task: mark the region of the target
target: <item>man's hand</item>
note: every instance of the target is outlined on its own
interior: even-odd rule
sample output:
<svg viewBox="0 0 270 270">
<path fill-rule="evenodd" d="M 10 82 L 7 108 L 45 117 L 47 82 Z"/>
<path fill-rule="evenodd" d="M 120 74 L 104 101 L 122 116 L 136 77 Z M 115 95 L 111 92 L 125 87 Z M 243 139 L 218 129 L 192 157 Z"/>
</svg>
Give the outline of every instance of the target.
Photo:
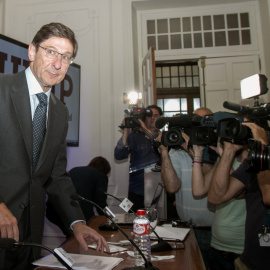
<svg viewBox="0 0 270 270">
<path fill-rule="evenodd" d="M 9 210 L 3 202 L 1 203 L 0 204 L 0 233 L 1 238 L 9 238 L 14 239 L 17 243 L 19 240 L 19 231 L 17 223 L 17 220 Z"/>
<path fill-rule="evenodd" d="M 241 124 L 250 128 L 252 132 L 254 140 L 258 140 L 259 141 L 263 144 L 267 144 L 266 145 L 269 143 L 267 138 L 267 134 L 265 130 L 261 127 L 254 123 L 247 122 L 245 122 Z"/>
<path fill-rule="evenodd" d="M 86 242 L 87 239 L 91 239 L 96 242 L 97 246 L 96 250 L 99 251 L 101 251 L 102 254 L 104 250 L 104 247 L 108 253 L 110 251 L 107 243 L 105 239 L 99 234 L 94 230 L 81 222 L 75 222 L 77 223 L 73 224 L 73 229 L 74 235 L 81 246 L 86 250 L 88 250 L 88 245 Z"/>
</svg>

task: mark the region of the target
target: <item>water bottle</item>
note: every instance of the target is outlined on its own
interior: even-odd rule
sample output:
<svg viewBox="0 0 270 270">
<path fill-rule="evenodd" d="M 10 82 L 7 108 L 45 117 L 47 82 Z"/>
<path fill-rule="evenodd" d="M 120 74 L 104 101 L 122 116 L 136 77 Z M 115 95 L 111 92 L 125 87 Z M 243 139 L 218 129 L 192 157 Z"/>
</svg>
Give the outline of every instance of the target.
<svg viewBox="0 0 270 270">
<path fill-rule="evenodd" d="M 150 234 L 150 222 L 145 216 L 145 210 L 137 210 L 137 216 L 134 220 L 133 223 L 133 227 L 134 241 L 135 243 L 143 253 L 148 261 L 150 262 L 151 260 L 151 255 Z M 144 264 L 145 262 L 144 260 L 136 248 L 134 246 L 134 254 L 135 266 L 139 266 Z"/>
</svg>

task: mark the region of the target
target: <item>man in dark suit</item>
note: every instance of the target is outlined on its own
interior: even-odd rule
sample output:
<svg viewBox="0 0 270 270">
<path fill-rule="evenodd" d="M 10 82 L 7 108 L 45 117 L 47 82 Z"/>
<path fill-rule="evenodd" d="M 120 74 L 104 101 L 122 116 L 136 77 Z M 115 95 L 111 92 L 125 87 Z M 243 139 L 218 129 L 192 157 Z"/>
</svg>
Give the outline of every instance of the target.
<svg viewBox="0 0 270 270">
<path fill-rule="evenodd" d="M 104 157 L 98 156 L 93 158 L 87 166 L 76 167 L 70 170 L 69 173 L 76 190 L 77 194 L 99 205 L 103 210 L 107 205 L 107 201 L 106 203 L 107 196 L 99 190 L 107 192 L 108 182 L 108 174 L 110 173 L 111 169 L 109 162 Z M 72 234 L 72 231 L 66 227 L 59 217 L 52 202 L 48 199 L 47 204 L 46 216 L 48 220 L 55 224 L 62 230 L 64 234 L 68 237 Z M 94 211 L 94 207 L 85 201 L 81 201 L 80 205 L 86 220 L 88 220 L 95 215 Z M 97 211 L 100 216 L 105 214 L 97 207 Z"/>
<path fill-rule="evenodd" d="M 88 249 L 86 239 L 90 238 L 97 242 L 97 249 L 101 251 L 108 248 L 105 239 L 94 230 L 85 225 L 83 214 L 78 203 L 70 199 L 70 195 L 76 192 L 71 180 L 66 171 L 66 137 L 68 126 L 68 111 L 64 104 L 55 97 L 51 91 L 52 86 L 62 81 L 70 64 L 76 55 L 78 47 L 73 31 L 60 23 L 51 23 L 44 26 L 38 31 L 28 49 L 28 55 L 30 62 L 30 67 L 23 71 L 16 74 L 0 74 L 0 217 L 0 238 L 10 238 L 20 241 L 41 243 L 42 239 L 45 209 L 45 199 L 47 194 L 63 221 L 70 225 L 76 238 L 84 249 Z M 31 262 L 39 257 L 40 250 L 23 247 L 19 250 L 0 250 L 0 270 L 19 269 L 31 269 Z M 36 130 L 32 129 L 32 124 L 34 127 L 35 112 L 42 102 L 39 100 L 38 93 L 44 96 L 44 92 L 47 97 L 45 120 L 46 128 L 44 142 L 40 143 L 40 153 L 37 158 L 35 153 L 33 153 Z M 33 163 L 33 158 L 37 160 L 37 164 Z"/>
</svg>

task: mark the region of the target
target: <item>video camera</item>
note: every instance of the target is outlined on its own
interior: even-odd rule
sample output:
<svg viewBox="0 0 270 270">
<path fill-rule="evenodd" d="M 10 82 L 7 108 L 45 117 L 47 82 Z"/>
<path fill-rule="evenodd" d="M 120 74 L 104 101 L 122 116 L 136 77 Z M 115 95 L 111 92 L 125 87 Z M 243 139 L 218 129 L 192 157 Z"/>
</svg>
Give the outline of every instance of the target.
<svg viewBox="0 0 270 270">
<path fill-rule="evenodd" d="M 132 109 L 133 110 L 130 110 L 126 109 L 125 112 L 129 116 L 125 118 L 125 127 L 128 128 L 137 128 L 141 126 L 139 119 L 140 119 L 143 121 L 145 121 L 146 116 L 149 117 L 153 116 L 152 115 L 152 110 L 149 108 L 139 108 L 138 106 L 134 105 Z"/>
<path fill-rule="evenodd" d="M 238 115 L 226 112 L 217 112 L 217 113 L 206 115 L 202 117 L 198 115 L 194 114 L 188 115 L 183 115 L 176 117 L 160 117 L 157 119 L 155 124 L 158 129 L 162 128 L 168 123 L 168 131 L 164 131 L 162 134 L 161 143 L 166 146 L 171 147 L 176 147 L 181 145 L 184 141 L 182 134 L 184 131 L 190 138 L 189 144 L 191 145 L 212 146 L 216 146 L 219 133 L 214 131 L 217 129 L 220 130 L 220 135 L 225 136 L 233 134 L 235 135 L 242 134 L 239 130 L 232 130 L 229 128 L 223 126 L 228 124 L 221 120 L 231 119 L 238 120 L 240 124 L 243 120 L 243 117 Z M 235 132 L 236 134 L 232 133 Z"/>
<path fill-rule="evenodd" d="M 252 108 L 229 102 L 225 101 L 223 105 L 226 108 L 231 110 L 236 111 L 241 115 L 244 115 L 246 118 L 262 127 L 266 130 L 268 137 L 268 141 L 270 141 L 270 135 L 268 123 L 268 120 L 270 120 L 270 103 L 259 104 L 259 96 L 267 93 L 268 89 L 266 84 L 267 80 L 266 75 L 256 74 L 242 80 L 241 81 L 241 95 L 242 99 L 254 98 L 254 107 Z M 236 134 L 239 132 L 246 133 L 245 137 L 249 146 L 252 166 L 248 171 L 251 172 L 257 172 L 265 170 L 270 170 L 270 150 L 269 146 L 263 145 L 258 141 L 252 140 L 252 133 L 250 129 L 242 125 L 233 119 L 227 119 L 227 124 L 226 122 L 225 128 L 234 132 L 230 133 Z M 234 141 L 231 142 L 238 144 L 238 143 Z"/>
</svg>

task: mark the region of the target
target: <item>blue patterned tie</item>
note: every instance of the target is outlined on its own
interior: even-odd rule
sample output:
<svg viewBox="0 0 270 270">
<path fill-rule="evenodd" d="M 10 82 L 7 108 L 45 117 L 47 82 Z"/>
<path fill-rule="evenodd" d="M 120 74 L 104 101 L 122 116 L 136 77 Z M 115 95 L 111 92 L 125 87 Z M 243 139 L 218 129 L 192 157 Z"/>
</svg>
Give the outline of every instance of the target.
<svg viewBox="0 0 270 270">
<path fill-rule="evenodd" d="M 38 162 L 39 157 L 43 144 L 46 131 L 46 122 L 47 102 L 47 95 L 44 93 L 35 94 L 39 100 L 39 103 L 35 111 L 33 120 L 32 125 L 33 123 L 33 162 L 32 167 L 33 171 L 34 171 Z"/>
</svg>

